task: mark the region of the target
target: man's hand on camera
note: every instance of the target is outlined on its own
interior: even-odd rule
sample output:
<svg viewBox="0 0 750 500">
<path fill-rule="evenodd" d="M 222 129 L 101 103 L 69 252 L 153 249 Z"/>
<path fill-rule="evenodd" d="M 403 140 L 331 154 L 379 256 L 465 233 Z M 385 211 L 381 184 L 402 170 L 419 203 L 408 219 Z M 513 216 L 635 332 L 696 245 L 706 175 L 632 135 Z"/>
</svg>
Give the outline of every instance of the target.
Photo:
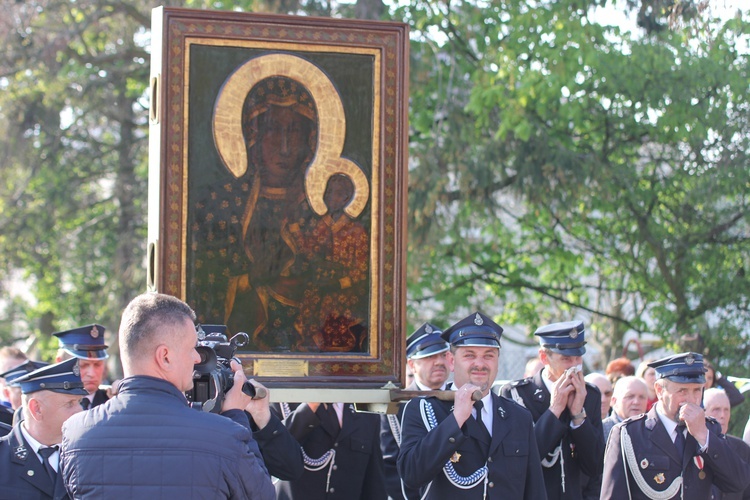
<svg viewBox="0 0 750 500">
<path fill-rule="evenodd" d="M 252 401 L 252 397 L 242 392 L 242 386 L 247 380 L 240 363 L 233 359 L 231 362 L 231 368 L 234 372 L 234 380 L 232 388 L 226 392 L 221 411 L 225 412 L 232 409 L 244 410 Z"/>
<path fill-rule="evenodd" d="M 251 416 L 258 429 L 263 429 L 268 423 L 271 417 L 270 404 L 268 394 L 266 397 L 259 399 L 252 399 L 245 409 Z M 256 388 L 256 392 L 261 392 L 257 390 L 260 388 L 266 389 L 263 385 L 254 380 L 248 381 Z"/>
</svg>

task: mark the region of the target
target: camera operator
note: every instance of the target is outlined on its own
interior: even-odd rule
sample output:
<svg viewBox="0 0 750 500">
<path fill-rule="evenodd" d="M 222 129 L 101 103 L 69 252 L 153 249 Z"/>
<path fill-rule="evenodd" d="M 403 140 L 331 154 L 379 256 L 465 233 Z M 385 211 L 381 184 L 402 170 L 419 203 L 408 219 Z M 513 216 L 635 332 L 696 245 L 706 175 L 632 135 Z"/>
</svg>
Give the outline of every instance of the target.
<svg viewBox="0 0 750 500">
<path fill-rule="evenodd" d="M 199 342 L 196 348 L 202 361 L 194 366 L 194 387 L 185 393 L 192 407 L 198 410 L 216 412 L 220 411 L 225 394 L 233 387 L 233 373 L 230 362 L 234 362 L 237 348 L 244 345 L 247 340 L 247 334 L 239 333 L 227 340 L 227 327 L 223 325 L 198 325 L 197 329 Z M 269 473 L 276 478 L 289 481 L 299 479 L 302 475 L 304 470 L 302 450 L 296 440 L 282 423 L 280 419 L 271 412 L 268 391 L 262 384 L 253 380 L 248 382 L 245 393 L 254 397 L 245 409 L 254 438 L 257 443 Z"/>
<path fill-rule="evenodd" d="M 231 498 L 274 499 L 275 493 L 244 410 L 252 399 L 241 390 L 246 379 L 238 363 L 233 363 L 234 384 L 224 397 L 222 416 L 194 410 L 188 405 L 184 392 L 192 388 L 194 366 L 199 360 L 196 345 L 195 313 L 184 302 L 164 294 L 148 293 L 136 297 L 124 310 L 120 326 L 119 341 L 125 378 L 121 382 L 118 395 L 101 405 L 67 420 L 63 429 L 62 473 L 68 493 L 74 498 Z"/>
</svg>

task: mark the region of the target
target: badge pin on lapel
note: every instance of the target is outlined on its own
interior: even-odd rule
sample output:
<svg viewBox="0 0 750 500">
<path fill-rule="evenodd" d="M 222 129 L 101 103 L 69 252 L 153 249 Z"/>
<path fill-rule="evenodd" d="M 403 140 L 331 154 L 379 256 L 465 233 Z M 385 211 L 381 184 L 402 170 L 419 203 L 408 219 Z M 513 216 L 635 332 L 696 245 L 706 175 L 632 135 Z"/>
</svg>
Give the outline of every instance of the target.
<svg viewBox="0 0 750 500">
<path fill-rule="evenodd" d="M 28 453 L 26 448 L 22 445 L 21 445 L 17 447 L 16 446 L 15 453 L 14 451 L 16 457 L 21 460 L 25 460 L 27 457 Z"/>
</svg>

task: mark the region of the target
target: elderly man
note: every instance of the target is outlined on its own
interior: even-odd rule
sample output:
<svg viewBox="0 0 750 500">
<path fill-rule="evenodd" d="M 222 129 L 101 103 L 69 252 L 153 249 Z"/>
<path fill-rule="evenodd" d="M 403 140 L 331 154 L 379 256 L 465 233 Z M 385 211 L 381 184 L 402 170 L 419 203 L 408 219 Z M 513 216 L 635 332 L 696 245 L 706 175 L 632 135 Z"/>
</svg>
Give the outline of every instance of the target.
<svg viewBox="0 0 750 500">
<path fill-rule="evenodd" d="M 449 345 L 441 336 L 443 331 L 431 323 L 425 323 L 407 338 L 406 345 L 407 366 L 414 375 L 414 381 L 404 389 L 412 391 L 443 390 L 449 374 L 447 364 Z M 405 404 L 399 404 L 398 413 L 381 416 L 381 447 L 383 455 L 386 484 L 386 488 L 390 499 L 414 499 L 419 498 L 419 493 L 416 489 L 405 487 L 398 473 L 396 464 L 401 442 L 401 419 Z"/>
<path fill-rule="evenodd" d="M 613 388 L 612 384 L 606 376 L 600 373 L 590 373 L 585 376 L 584 379 L 587 383 L 591 384 L 597 387 L 601 395 L 601 419 L 603 420 L 607 418 L 610 412 L 611 404 L 611 399 L 613 392 Z"/>
<path fill-rule="evenodd" d="M 62 499 L 68 497 L 59 473 L 59 447 L 62 440 L 62 425 L 67 418 L 82 410 L 80 402 L 86 392 L 80 377 L 76 359 L 71 359 L 61 363 L 46 366 L 15 379 L 14 383 L 19 386 L 22 393 L 22 410 L 25 418 L 14 426 L 11 432 L 0 440 L 0 498 L 27 499 Z"/>
<path fill-rule="evenodd" d="M 540 327 L 535 333 L 540 343 L 539 354 L 545 368 L 532 377 L 514 381 L 502 388 L 501 393 L 529 409 L 535 422 L 534 430 L 539 451 L 547 494 L 550 500 L 579 500 L 585 498 L 598 499 L 598 487 L 589 488 L 589 477 L 596 485 L 600 479 L 604 449 L 604 440 L 601 428 L 601 397 L 597 388 L 585 382 L 582 370 L 582 356 L 585 352 L 585 328 L 581 321 L 568 321 Z"/>
<path fill-rule="evenodd" d="M 237 363 L 233 363 L 234 384 L 224 397 L 221 415 L 198 411 L 189 407 L 184 393 L 192 388 L 194 365 L 201 360 L 196 348 L 197 336 L 194 311 L 177 298 L 162 294 L 148 293 L 136 297 L 123 312 L 119 335 L 120 349 L 125 377 L 121 382 L 118 395 L 105 403 L 68 420 L 63 430 L 62 472 L 68 492 L 75 498 L 230 498 L 271 499 L 275 497 L 270 477 L 264 465 L 244 410 L 252 399 L 241 390 L 246 378 Z"/>
<path fill-rule="evenodd" d="M 443 331 L 442 338 L 451 345 L 451 355 L 447 361 L 455 376 L 451 389 L 455 391 L 455 401 L 444 401 L 434 397 L 412 399 L 405 406 L 402 423 L 402 442 L 397 464 L 400 475 L 407 486 L 421 489 L 423 499 L 473 499 L 492 498 L 537 500 L 546 498 L 532 420 L 529 412 L 512 401 L 494 394 L 491 389 L 498 371 L 499 353 L 502 328 L 485 315 L 477 312 Z"/>
<path fill-rule="evenodd" d="M 646 412 L 648 400 L 648 388 L 643 380 L 634 376 L 627 376 L 619 379 L 615 385 L 614 391 L 612 395 L 612 414 L 602 421 L 604 437 L 606 441 L 612 428 L 618 423 L 628 418 L 636 416 Z"/>
<path fill-rule="evenodd" d="M 109 356 L 107 352 L 104 337 L 105 329 L 102 325 L 92 324 L 73 329 L 54 333 L 53 335 L 58 338 L 59 346 L 56 356 L 56 362 L 73 357 L 79 359 L 81 377 L 88 393 L 86 400 L 82 401 L 84 409 L 97 406 L 104 403 L 108 398 L 107 390 L 99 388 L 104 379 L 106 367 L 106 360 Z"/>
<path fill-rule="evenodd" d="M 717 388 L 712 388 L 705 390 L 703 399 L 706 415 L 715 418 L 721 426 L 721 431 L 725 436 L 729 445 L 745 463 L 750 463 L 750 446 L 741 439 L 737 437 L 727 434 L 729 424 L 731 415 L 731 406 L 729 397 L 724 390 Z M 713 500 L 746 500 L 750 499 L 750 485 L 742 492 L 728 493 L 724 493 L 718 488 L 714 486 L 713 491 Z"/>
<path fill-rule="evenodd" d="M 688 352 L 649 363 L 656 371 L 657 380 L 655 386 L 658 401 L 649 412 L 615 425 L 610 434 L 604 464 L 602 499 L 662 499 L 703 500 L 711 498 L 712 484 L 727 492 L 742 491 L 750 481 L 750 466 L 741 460 L 721 435 L 721 427 L 715 420 L 707 418 L 700 405 L 705 381 L 702 355 Z"/>
</svg>

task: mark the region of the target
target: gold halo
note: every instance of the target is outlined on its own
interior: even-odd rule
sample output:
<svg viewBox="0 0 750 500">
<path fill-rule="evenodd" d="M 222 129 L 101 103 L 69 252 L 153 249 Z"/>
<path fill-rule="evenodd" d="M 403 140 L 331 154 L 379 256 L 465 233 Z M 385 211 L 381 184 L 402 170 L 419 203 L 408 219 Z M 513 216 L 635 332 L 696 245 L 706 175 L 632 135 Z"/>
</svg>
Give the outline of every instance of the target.
<svg viewBox="0 0 750 500">
<path fill-rule="evenodd" d="M 305 175 L 305 187 L 308 200 L 312 209 L 321 216 L 328 212 L 324 199 L 324 191 L 329 178 L 337 173 L 347 175 L 354 183 L 354 195 L 344 211 L 354 219 L 363 211 L 369 197 L 369 183 L 363 171 L 352 161 L 341 157 L 346 130 L 344 109 L 336 89 L 328 77 L 315 65 L 297 56 L 286 54 L 268 54 L 250 60 L 238 68 L 224 83 L 215 106 L 213 121 L 214 140 L 221 159 L 226 168 L 237 178 L 245 174 L 248 167 L 247 153 L 242 130 L 242 110 L 245 98 L 254 85 L 266 78 L 273 76 L 283 76 L 300 82 L 309 90 L 318 110 L 318 142 L 315 155 Z"/>
</svg>

